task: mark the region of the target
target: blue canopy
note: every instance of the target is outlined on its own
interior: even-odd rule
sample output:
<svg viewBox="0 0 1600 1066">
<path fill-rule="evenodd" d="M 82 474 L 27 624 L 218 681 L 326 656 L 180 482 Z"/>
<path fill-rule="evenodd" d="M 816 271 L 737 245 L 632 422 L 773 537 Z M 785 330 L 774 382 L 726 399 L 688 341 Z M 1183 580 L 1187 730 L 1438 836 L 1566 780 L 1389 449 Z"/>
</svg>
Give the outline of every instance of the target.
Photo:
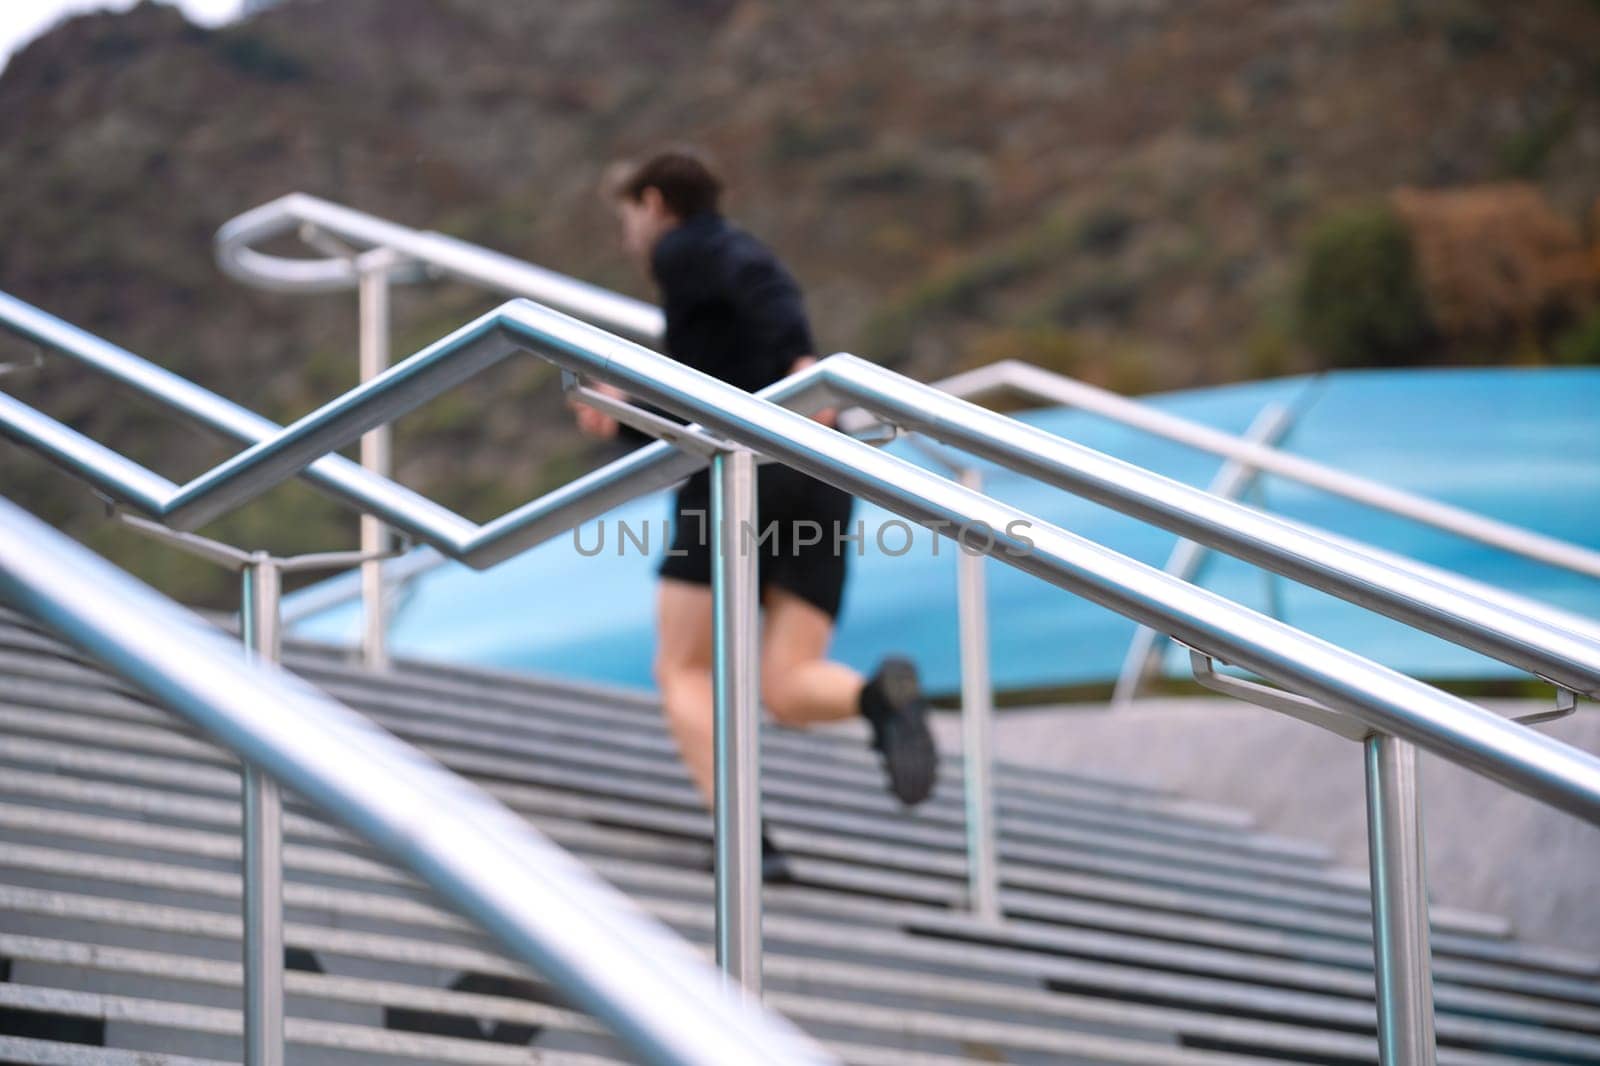
<svg viewBox="0 0 1600 1066">
<path fill-rule="evenodd" d="M 1600 550 L 1600 368 L 1498 368 L 1350 372 L 1195 390 L 1144 398 L 1159 409 L 1239 435 L 1265 406 L 1282 402 L 1297 413 L 1281 448 L 1351 473 Z M 659 492 L 483 573 L 452 563 L 416 579 L 397 611 L 389 636 L 394 654 L 644 686 L 650 685 L 654 568 L 665 545 L 668 495 Z M 920 528 L 909 530 L 887 511 L 858 500 L 855 513 L 866 533 L 859 547 L 848 543 L 850 576 L 833 652 L 864 671 L 889 652 L 907 652 L 919 662 L 930 690 L 951 691 L 958 685 L 954 543 Z M 1126 619 L 998 562 L 987 565 L 993 680 L 1001 690 L 1114 680 L 1134 631 Z M 1268 475 L 1247 503 L 1591 617 L 1600 616 L 1600 583 Z M 1206 587 L 1409 674 L 1432 678 L 1517 677 L 1510 668 L 1225 556 L 1211 554 L 1196 580 Z M 1048 521 L 1147 563 L 1164 566 L 1175 536 L 982 462 L 987 491 Z M 1078 411 L 1050 408 L 1021 415 L 1026 422 L 1191 485 L 1207 486 L 1223 460 Z M 359 604 L 349 603 L 303 619 L 291 631 L 300 636 L 351 644 L 359 629 Z M 889 450 L 921 466 L 936 465 L 903 440 Z M 1181 676 L 1187 663 L 1174 651 L 1166 665 Z M 618 544 L 624 522 L 635 536 Z"/>
</svg>

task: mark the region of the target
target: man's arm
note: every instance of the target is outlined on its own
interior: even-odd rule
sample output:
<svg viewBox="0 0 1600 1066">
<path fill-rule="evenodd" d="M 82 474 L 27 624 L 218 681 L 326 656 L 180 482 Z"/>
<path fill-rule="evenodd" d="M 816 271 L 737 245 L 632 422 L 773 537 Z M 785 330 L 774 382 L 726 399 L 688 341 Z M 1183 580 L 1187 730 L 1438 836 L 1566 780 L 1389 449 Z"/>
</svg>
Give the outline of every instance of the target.
<svg viewBox="0 0 1600 1066">
<path fill-rule="evenodd" d="M 837 408 L 829 407 L 814 412 L 810 417 L 831 428 L 836 428 Z M 790 376 L 817 362 L 817 357 L 813 354 L 799 356 L 791 365 L 789 371 Z"/>
<path fill-rule="evenodd" d="M 618 435 L 619 422 L 611 415 L 588 405 L 581 396 L 573 394 L 568 396 L 567 405 L 575 412 L 578 428 L 582 434 L 599 439 L 612 439 Z M 597 382 L 591 386 L 597 391 L 617 399 L 626 400 L 627 394 L 620 389 L 607 383 Z"/>
</svg>

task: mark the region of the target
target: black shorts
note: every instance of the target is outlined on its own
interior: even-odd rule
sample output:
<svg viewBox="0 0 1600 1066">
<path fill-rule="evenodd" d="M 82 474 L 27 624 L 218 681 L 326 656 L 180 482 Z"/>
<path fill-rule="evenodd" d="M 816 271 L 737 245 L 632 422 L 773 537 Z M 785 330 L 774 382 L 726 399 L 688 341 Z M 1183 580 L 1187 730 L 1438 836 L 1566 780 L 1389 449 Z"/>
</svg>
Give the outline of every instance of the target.
<svg viewBox="0 0 1600 1066">
<path fill-rule="evenodd" d="M 757 467 L 758 527 L 745 542 L 759 554 L 759 579 L 762 590 L 771 585 L 785 588 L 836 619 L 840 609 L 849 553 L 859 549 L 860 540 L 844 540 L 857 534 L 849 522 L 854 498 L 844 491 L 776 462 Z M 696 472 L 678 490 L 673 501 L 673 536 L 658 571 L 661 577 L 708 585 L 711 581 L 710 469 Z"/>
</svg>

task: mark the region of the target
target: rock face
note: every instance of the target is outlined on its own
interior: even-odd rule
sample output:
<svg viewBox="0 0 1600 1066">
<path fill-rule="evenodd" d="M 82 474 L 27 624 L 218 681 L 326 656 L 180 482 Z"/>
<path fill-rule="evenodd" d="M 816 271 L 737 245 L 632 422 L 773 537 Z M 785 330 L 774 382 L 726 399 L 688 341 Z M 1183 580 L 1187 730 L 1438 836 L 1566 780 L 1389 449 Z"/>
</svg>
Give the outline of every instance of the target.
<svg viewBox="0 0 1600 1066">
<path fill-rule="evenodd" d="M 720 0 L 642 5 L 621 0 L 285 0 L 219 32 L 197 29 L 161 4 L 70 20 L 16 55 L 0 77 L 0 286 L 281 420 L 301 413 L 354 381 L 355 309 L 351 296 L 292 297 L 248 291 L 220 277 L 209 256 L 215 227 L 243 209 L 295 189 L 475 241 L 641 295 L 650 289 L 615 248 L 613 219 L 593 191 L 607 163 L 669 141 L 695 141 L 721 160 L 732 187 L 731 212 L 780 250 L 806 285 L 823 349 L 851 349 L 927 378 L 971 361 L 1011 354 L 1134 392 L 1311 368 L 1286 315 L 1302 232 L 1327 210 L 1404 186 L 1465 186 L 1512 175 L 1534 180 L 1559 215 L 1581 217 L 1600 190 L 1600 10 L 1583 1 L 1498 6 L 1473 0 L 1218 0 L 1201 6 L 1173 0 L 820 0 L 805 4 Z M 574 434 L 551 375 L 526 362 L 474 383 L 399 424 L 398 474 L 409 483 L 481 518 L 574 475 L 596 458 Z M 49 369 L 5 385 L 173 477 L 188 476 L 223 453 L 81 375 Z M 6 491 L 182 596 L 220 605 L 233 600 L 225 578 L 104 529 L 89 495 L 6 450 Z M 289 550 L 349 544 L 354 522 L 308 492 L 292 488 L 213 531 L 243 544 Z M 395 353 L 407 354 L 497 301 L 480 293 L 433 285 L 397 295 Z"/>
</svg>

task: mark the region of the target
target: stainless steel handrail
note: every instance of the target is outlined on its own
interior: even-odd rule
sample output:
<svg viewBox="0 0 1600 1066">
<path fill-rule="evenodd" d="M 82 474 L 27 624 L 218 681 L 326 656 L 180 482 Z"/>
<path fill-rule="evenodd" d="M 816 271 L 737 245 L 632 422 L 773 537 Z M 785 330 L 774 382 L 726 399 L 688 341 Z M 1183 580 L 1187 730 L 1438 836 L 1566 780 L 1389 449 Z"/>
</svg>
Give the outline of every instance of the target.
<svg viewBox="0 0 1600 1066">
<path fill-rule="evenodd" d="M 1386 1041 L 1419 1000 L 1426 969 L 1426 926 L 1414 920 L 1426 903 L 1406 896 L 1422 884 L 1412 741 L 1475 771 L 1600 824 L 1600 760 L 1038 520 L 1030 515 L 819 425 L 806 417 L 546 308 L 515 300 L 249 449 L 204 480 L 234 502 L 254 495 L 380 422 L 400 415 L 473 370 L 519 350 L 539 354 L 574 374 L 588 374 L 700 424 L 728 441 L 790 464 L 950 536 L 950 528 L 984 527 L 988 540 L 978 550 L 1167 633 L 1204 655 L 1241 666 L 1367 726 L 1370 810 L 1385 824 L 1372 826 L 1375 930 L 1378 938 L 1381 1018 Z M 963 447 L 1032 469 L 1035 460 L 1017 454 L 1015 441 L 1054 448 L 1062 442 L 1016 438 L 1015 422 L 894 376 L 847 356 L 833 356 L 767 391 L 804 412 L 847 399 L 880 410 Z M 1430 601 L 1406 607 L 1448 628 L 1452 610 L 1462 638 L 1500 640 L 1515 652 L 1542 655 L 1594 691 L 1593 646 L 1577 637 L 1560 646 L 1539 643 L 1539 622 L 1523 618 L 1503 632 L 1477 617 L 1483 605 L 1444 597 L 1424 583 L 1409 588 Z M 1123 503 L 1154 518 L 1224 527 L 1240 515 L 1185 508 L 1181 493 L 1156 479 Z M 1350 582 L 1337 547 L 1325 543 L 1297 563 L 1319 581 Z M 1093 478 L 1059 448 L 1040 462 L 1044 477 Z M 1375 560 L 1355 559 L 1370 577 Z"/>
<path fill-rule="evenodd" d="M 360 381 L 382 371 L 388 361 L 390 285 L 446 276 L 514 296 L 529 297 L 625 335 L 656 345 L 664 332 L 664 317 L 655 306 L 439 233 L 416 230 L 298 192 L 257 207 L 223 225 L 216 236 L 215 253 L 223 270 L 241 281 L 271 290 L 305 292 L 354 287 L 357 291 L 360 327 Z M 359 645 L 363 662 L 376 670 L 386 666 L 389 583 L 383 562 L 374 557 L 361 565 L 362 630 Z M 380 426 L 362 437 L 361 466 L 378 475 L 389 476 L 389 426 Z M 327 258 L 284 257 L 260 251 L 253 246 L 291 232 Z M 375 557 L 390 545 L 387 527 L 373 514 L 361 515 L 362 550 Z"/>
<path fill-rule="evenodd" d="M 465 375 L 452 362 L 478 369 L 520 350 L 535 353 L 572 372 L 597 378 L 697 423 L 731 441 L 761 452 L 927 525 L 984 522 L 997 533 L 985 552 L 1168 633 L 1188 645 L 1345 710 L 1373 728 L 1406 736 L 1448 758 L 1586 817 L 1600 818 L 1600 777 L 1585 779 L 1600 763 L 1467 703 L 1308 637 L 1297 630 L 1058 529 L 1027 513 L 960 487 L 920 467 L 827 429 L 800 413 L 843 400 L 886 411 L 923 431 L 999 461 L 1018 463 L 1037 449 L 1039 473 L 1051 480 L 1082 457 L 1076 446 L 848 355 L 835 355 L 771 387 L 765 395 L 798 408 L 791 411 L 553 310 L 517 299 L 488 314 L 231 459 L 208 483 L 227 486 L 230 503 L 254 497 L 316 459 L 317 449 L 339 448 L 375 425 L 403 414 Z M 1600 692 L 1600 646 L 1517 616 L 1503 628 L 1480 616 L 1486 607 L 1325 543 L 1309 546 L 1295 576 L 1343 588 L 1356 580 L 1339 569 L 1348 565 L 1369 584 L 1359 586 L 1368 599 L 1393 607 L 1401 598 L 1376 586 L 1395 580 L 1419 597 L 1403 610 L 1443 630 L 1458 625 L 1463 642 L 1532 658 L 1579 692 Z M 1153 519 L 1186 523 L 1185 533 L 1213 538 L 1224 521 L 1268 523 L 1276 521 L 1235 505 L 1213 512 L 1206 500 L 1194 500 L 1192 513 L 1175 502 L 1197 491 L 1141 472 L 1137 498 Z M 1043 532 L 1046 543 L 1029 551 L 1004 529 L 1013 521 Z M 1438 712 L 1419 715 L 1402 708 L 1402 692 Z M 1117 478 L 1137 472 L 1099 456 Z M 462 553 L 473 565 L 488 565 L 479 548 Z M 1196 514 L 1211 514 L 1211 525 L 1201 526 Z M 1295 530 L 1271 531 L 1292 541 Z"/>
<path fill-rule="evenodd" d="M 1068 377 L 1016 360 L 1003 360 L 940 380 L 936 386 L 949 394 L 978 403 L 1007 392 L 1050 404 L 1072 407 L 1288 479 L 1491 546 L 1573 572 L 1600 578 L 1600 552 L 1386 485 L 1256 442 L 1249 441 Z"/>
<path fill-rule="evenodd" d="M 427 276 L 449 276 L 510 295 L 527 297 L 566 311 L 609 330 L 654 343 L 661 338 L 665 323 L 657 307 L 455 238 L 407 227 L 297 192 L 252 209 L 227 223 L 217 233 L 216 256 L 223 270 L 247 283 L 282 291 L 320 291 L 357 286 L 361 274 L 350 253 L 358 249 L 391 249 L 410 267 L 396 280 L 415 280 Z M 975 402 L 1006 392 L 1083 410 L 1382 510 L 1575 572 L 1600 577 L 1600 552 L 1372 481 L 1263 444 L 1242 439 L 1026 363 L 1004 359 L 936 382 L 937 388 Z M 313 260 L 265 254 L 251 245 L 291 231 L 326 250 L 326 237 L 345 244 L 333 257 Z"/>
<path fill-rule="evenodd" d="M 856 492 L 860 476 L 818 461 L 819 453 L 842 465 L 893 465 L 899 485 L 864 482 L 858 494 L 927 524 L 927 500 L 903 496 L 905 488 L 938 476 L 820 426 L 800 413 L 765 401 L 772 398 L 805 412 L 842 401 L 860 403 L 973 452 L 1035 472 L 1046 480 L 1081 479 L 1079 490 L 1242 554 L 1246 550 L 1303 580 L 1352 593 L 1478 648 L 1533 662 L 1576 692 L 1600 693 L 1600 645 L 1516 614 L 1497 626 L 1486 605 L 1328 542 L 1302 544 L 1299 531 L 1260 514 L 1104 457 L 851 356 L 833 355 L 755 396 L 536 303 L 517 300 L 489 313 L 252 447 L 204 477 L 210 485 L 227 486 L 230 504 L 252 498 L 317 460 L 317 449 L 337 449 L 373 426 L 399 416 L 465 376 L 453 361 L 478 369 L 520 350 L 539 354 L 565 369 L 611 383 L 726 437 Z M 1155 578 L 1176 599 L 1207 593 L 1110 552 L 1135 569 L 1125 589 L 1096 585 L 1090 598 L 1163 630 L 1186 644 L 1337 705 L 1350 700 L 1343 681 L 1303 677 L 1265 649 L 1241 644 L 1214 627 L 1196 629 L 1180 612 L 1125 597 Z M 31 436 L 42 416 L 23 426 L 12 420 L 11 401 L 0 420 L 8 435 L 95 480 L 100 489 L 153 514 L 170 513 L 185 497 L 153 498 L 135 464 L 88 470 L 80 435 L 56 423 L 48 436 Z M 489 524 L 464 544 L 448 545 L 473 566 L 486 566 L 505 557 L 505 527 L 526 522 L 527 506 Z M 1414 738 L 1468 764 L 1485 769 L 1484 735 L 1446 728 Z M 1236 620 L 1244 633 L 1259 624 L 1304 637 L 1281 623 L 1247 612 Z M 973 514 L 941 516 L 968 523 L 1000 503 L 970 492 Z M 1368 725 L 1406 735 L 1407 719 L 1367 719 Z M 596 494 L 592 477 L 573 484 L 564 497 Z M 1531 787 L 1540 775 L 1530 762 L 1511 777 Z M 1040 566 L 1038 552 L 1005 560 L 1028 571 Z M 1476 708 L 1475 713 L 1516 732 L 1503 735 L 1508 742 L 1524 732 Z M 1240 522 L 1252 535 L 1222 533 L 1228 522 Z M 1046 527 L 1035 517 L 1014 510 L 1008 518 Z M 1107 484 L 1129 480 L 1125 495 L 1113 494 Z M 1277 538 L 1297 548 L 1299 556 L 1269 542 Z M 1055 580 L 1062 572 L 1046 565 L 1043 576 Z M 665 450 L 654 444 L 635 454 Z"/>
<path fill-rule="evenodd" d="M 378 477 L 339 455 L 326 455 L 305 468 L 304 475 L 316 488 L 354 507 L 381 517 L 385 522 L 447 556 L 487 568 L 636 497 L 670 485 L 707 465 L 707 458 L 658 443 L 641 448 L 482 526 L 386 478 Z M 113 344 L 0 291 L 0 326 L 78 363 L 166 407 L 192 423 L 226 438 L 249 446 L 274 438 L 283 427 Z M 0 431 L 26 446 L 41 449 L 60 466 L 102 491 L 137 507 L 141 499 L 153 505 L 171 497 L 176 485 L 0 392 Z"/>
<path fill-rule="evenodd" d="M 1404 621 L 1585 694 L 1600 695 L 1600 643 L 1589 626 L 1524 613 L 1518 600 L 1462 590 L 1443 576 L 1426 576 L 1291 523 L 1183 485 L 985 409 L 852 356 L 835 355 L 766 389 L 759 395 L 784 405 L 817 407 L 829 402 L 859 404 L 903 425 Z M 250 448 L 180 488 L 0 393 L 0 432 L 50 456 L 112 496 L 178 528 L 191 528 L 257 495 L 308 465 L 313 473 L 330 460 L 320 456 L 525 347 L 507 323 L 543 316 L 566 324 L 565 317 L 525 301 L 515 301 L 470 323 L 369 382 L 285 428 L 263 433 L 270 421 L 228 418 L 227 425 L 254 442 Z M 384 520 L 476 568 L 487 567 L 643 492 L 669 484 L 705 464 L 705 459 L 658 442 L 480 527 L 405 490 L 362 471 L 342 459 L 341 496 L 389 504 Z M 0 293 L 0 323 L 39 342 L 77 354 L 87 343 L 97 365 L 162 397 L 167 379 L 150 380 L 150 364 Z M 218 399 L 184 382 L 183 409 L 216 412 Z M 544 353 L 566 369 L 595 372 Z M 591 327 L 592 338 L 611 336 Z"/>
<path fill-rule="evenodd" d="M 360 276 L 363 366 L 379 327 L 369 312 L 370 297 L 392 279 L 414 280 L 432 270 L 566 308 L 597 324 L 654 342 L 659 340 L 663 320 L 647 306 L 462 242 L 404 229 L 370 216 L 303 197 L 292 197 L 256 210 L 222 228 L 216 251 L 224 269 L 243 280 L 278 289 L 310 289 L 349 284 L 351 276 Z M 1227 455 L 1239 470 L 1257 474 L 1266 468 L 1354 499 L 1542 559 L 1594 571 L 1595 553 L 1269 449 L 1264 442 L 1242 442 L 1035 368 L 1007 362 L 959 376 L 943 385 L 975 396 L 998 384 L 1082 406 L 1107 416 Z M 982 594 L 981 560 L 963 555 L 958 576 L 965 780 L 968 815 L 970 905 L 976 914 L 995 920 L 999 913 L 987 745 L 992 694 L 989 690 L 986 606 Z M 1318 531 L 1307 530 L 1510 612 L 1591 635 L 1597 632 L 1587 621 L 1487 586 Z M 416 574 L 445 558 L 425 550 L 389 565 L 377 560 L 364 565 L 359 586 L 364 611 L 360 654 L 372 666 L 386 662 L 385 575 Z M 301 239 L 335 257 L 318 264 L 259 255 L 249 243 L 267 232 L 284 233 L 297 222 Z M 1143 658 L 1136 640 L 1117 690 L 1125 697 L 1132 693 Z M 299 597 L 293 609 L 298 613 L 338 597 L 339 583 L 324 583 L 313 596 Z M 363 517 L 364 547 L 380 547 L 374 520 Z M 975 486 L 982 474 L 966 465 L 955 473 Z M 1182 543 L 1194 558 L 1203 550 L 1190 540 Z M 1555 717 L 1569 704 L 1559 689 Z M 1401 765 L 1386 758 L 1369 762 L 1369 767 Z"/>
<path fill-rule="evenodd" d="M 1555 618 L 1547 608 L 1527 612 L 1516 598 L 1494 594 L 1479 584 L 1472 592 L 1435 570 L 1427 575 L 1387 554 L 1379 558 L 1347 538 L 1331 539 L 1305 527 L 1162 476 L 950 395 L 937 387 L 918 383 L 854 356 L 838 355 L 823 362 L 823 374 L 836 402 L 858 404 L 902 426 L 1345 599 L 1586 694 L 1600 697 L 1600 626 L 1575 617 Z"/>
<path fill-rule="evenodd" d="M 664 317 L 658 307 L 441 233 L 413 229 L 302 193 L 292 193 L 241 214 L 219 228 L 215 243 L 216 260 L 227 274 L 252 285 L 279 291 L 319 292 L 357 287 L 361 271 L 354 260 L 360 251 L 384 248 L 396 253 L 403 262 L 392 269 L 392 281 L 412 281 L 430 277 L 450 277 L 511 296 L 525 296 L 615 332 L 653 344 L 664 334 Z M 295 258 L 259 252 L 253 245 L 293 232 L 324 248 L 329 237 L 346 247 L 332 249 L 338 254 L 321 259 Z"/>
<path fill-rule="evenodd" d="M 686 943 L 478 788 L 289 674 L 247 662 L 239 647 L 215 629 L 4 499 L 0 499 L 0 597 L 48 627 L 251 764 L 256 765 L 404 865 L 484 929 L 513 957 L 535 969 L 608 1027 L 646 1062 L 738 1066 L 759 1062 L 810 1064 L 834 1061 L 786 1021 L 729 992 Z"/>
<path fill-rule="evenodd" d="M 591 322 L 653 342 L 659 340 L 664 323 L 658 311 L 647 304 L 454 238 L 412 229 L 303 194 L 292 194 L 241 215 L 219 230 L 215 251 L 224 270 L 246 282 L 280 290 L 313 291 L 364 284 L 364 260 L 383 255 L 384 277 L 411 281 L 431 275 L 447 275 L 566 309 Z M 945 379 L 937 386 L 963 398 L 978 399 L 1003 391 L 1076 407 L 1226 457 L 1244 469 L 1276 473 L 1365 504 L 1580 573 L 1600 574 L 1600 553 L 1352 475 L 1276 449 L 1263 442 L 1243 440 L 1031 365 L 1006 360 Z M 1600 638 L 1600 625 L 1527 599 L 1340 538 L 1328 538 L 1381 559 L 1388 565 L 1508 611 Z M 382 562 L 368 563 L 362 589 L 368 618 L 362 645 L 371 662 L 381 662 Z M 292 231 L 333 257 L 319 260 L 296 259 L 261 253 L 252 244 Z M 416 559 L 388 569 L 415 573 L 428 565 Z M 981 603 L 963 601 L 963 615 L 983 609 Z M 964 619 L 963 626 L 975 633 L 984 628 L 974 619 Z M 1328 536 L 1325 532 L 1298 527 L 1309 536 Z M 1127 693 L 1129 678 L 1123 677 L 1118 688 Z"/>
</svg>

